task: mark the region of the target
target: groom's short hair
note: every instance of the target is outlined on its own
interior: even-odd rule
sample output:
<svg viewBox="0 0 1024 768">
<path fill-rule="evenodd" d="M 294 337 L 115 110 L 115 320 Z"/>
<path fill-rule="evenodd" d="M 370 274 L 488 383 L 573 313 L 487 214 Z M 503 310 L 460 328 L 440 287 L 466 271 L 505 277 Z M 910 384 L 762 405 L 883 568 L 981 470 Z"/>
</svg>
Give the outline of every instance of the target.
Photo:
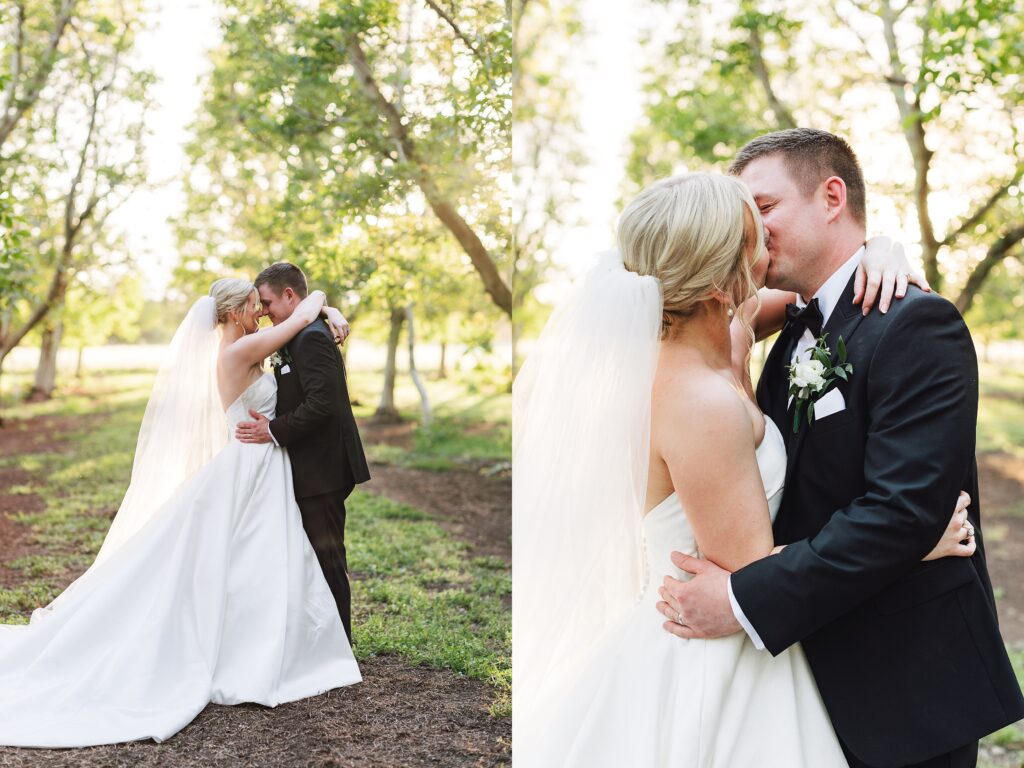
<svg viewBox="0 0 1024 768">
<path fill-rule="evenodd" d="M 278 262 L 262 270 L 256 278 L 254 284 L 257 289 L 262 285 L 266 284 L 279 296 L 283 294 L 284 288 L 291 288 L 300 299 L 306 297 L 308 292 L 306 277 L 300 268 L 287 262 Z"/>
<path fill-rule="evenodd" d="M 847 188 L 847 205 L 854 219 L 861 225 L 866 225 L 865 185 L 862 172 L 855 153 L 844 139 L 828 132 L 810 128 L 794 128 L 762 135 L 747 143 L 737 154 L 729 168 L 729 174 L 739 175 L 750 162 L 778 153 L 803 194 L 808 195 L 822 182 L 831 176 L 842 178 Z"/>
</svg>

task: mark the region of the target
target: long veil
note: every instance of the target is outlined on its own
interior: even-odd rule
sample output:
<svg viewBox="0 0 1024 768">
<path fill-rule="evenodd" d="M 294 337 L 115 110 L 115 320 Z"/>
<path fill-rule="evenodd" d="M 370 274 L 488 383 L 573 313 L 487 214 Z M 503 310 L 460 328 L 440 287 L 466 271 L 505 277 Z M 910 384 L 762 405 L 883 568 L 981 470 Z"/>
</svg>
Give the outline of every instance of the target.
<svg viewBox="0 0 1024 768">
<path fill-rule="evenodd" d="M 175 491 L 227 444 L 230 436 L 217 388 L 216 364 L 221 335 L 216 322 L 214 298 L 206 296 L 196 301 L 176 331 L 158 372 L 140 429 L 129 486 L 95 562 L 99 564 L 130 539 L 159 510 Z"/>
<path fill-rule="evenodd" d="M 617 252 L 602 254 L 595 266 L 579 281 L 565 303 L 554 312 L 513 386 L 513 739 L 518 763 L 528 768 L 545 763 L 538 751 L 538 736 L 559 698 L 581 673 L 608 629 L 624 617 L 640 596 L 644 578 L 642 517 L 649 462 L 651 393 L 658 355 L 663 310 L 659 281 L 627 271 Z"/>
</svg>

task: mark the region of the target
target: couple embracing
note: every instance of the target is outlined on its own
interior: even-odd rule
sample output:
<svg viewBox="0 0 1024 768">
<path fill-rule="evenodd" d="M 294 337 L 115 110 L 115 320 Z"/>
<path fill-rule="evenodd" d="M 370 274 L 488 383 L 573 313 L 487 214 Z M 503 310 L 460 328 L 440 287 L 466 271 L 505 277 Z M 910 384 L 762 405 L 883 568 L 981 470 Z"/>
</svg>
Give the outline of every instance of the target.
<svg viewBox="0 0 1024 768">
<path fill-rule="evenodd" d="M 369 476 L 348 397 L 342 358 L 336 346 L 348 334 L 348 324 L 338 311 L 326 306 L 323 291 L 307 293 L 306 277 L 293 265 L 280 263 L 263 270 L 254 283 L 232 278 L 218 280 L 192 307 L 176 332 L 159 372 L 143 420 L 128 489 L 94 564 L 49 605 L 36 610 L 29 625 L 0 625 L 0 746 L 77 747 L 144 739 L 165 740 L 187 725 L 208 703 L 277 705 L 361 681 L 351 646 L 350 599 L 344 549 L 345 497 Z M 262 316 L 269 316 L 274 326 L 256 332 Z M 274 375 L 263 371 L 268 356 L 274 361 Z"/>
<path fill-rule="evenodd" d="M 1002 644 L 980 527 L 975 444 L 979 376 L 971 336 L 954 306 L 929 291 L 882 239 L 865 243 L 865 188 L 858 161 L 845 141 L 824 131 L 795 129 L 758 137 L 739 152 L 727 176 L 689 174 L 653 184 L 626 207 L 618 226 L 619 251 L 603 257 L 553 315 L 515 385 L 513 459 L 514 748 L 518 766 L 637 766 L 950 768 L 976 765 L 978 738 L 1024 717 L 1024 701 Z M 751 343 L 781 329 L 754 391 L 747 368 Z"/>
</svg>

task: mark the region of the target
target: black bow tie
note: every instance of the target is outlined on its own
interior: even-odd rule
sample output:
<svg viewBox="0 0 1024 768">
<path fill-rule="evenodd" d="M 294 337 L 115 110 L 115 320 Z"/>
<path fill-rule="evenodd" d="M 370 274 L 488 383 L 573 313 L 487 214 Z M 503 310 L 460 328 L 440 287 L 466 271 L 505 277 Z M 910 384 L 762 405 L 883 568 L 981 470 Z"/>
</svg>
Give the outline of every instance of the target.
<svg viewBox="0 0 1024 768">
<path fill-rule="evenodd" d="M 799 308 L 794 304 L 787 304 L 786 309 L 786 321 L 798 329 L 797 337 L 802 335 L 803 329 L 810 330 L 811 334 L 816 338 L 822 334 L 823 318 L 817 299 L 812 299 L 803 309 Z"/>
</svg>

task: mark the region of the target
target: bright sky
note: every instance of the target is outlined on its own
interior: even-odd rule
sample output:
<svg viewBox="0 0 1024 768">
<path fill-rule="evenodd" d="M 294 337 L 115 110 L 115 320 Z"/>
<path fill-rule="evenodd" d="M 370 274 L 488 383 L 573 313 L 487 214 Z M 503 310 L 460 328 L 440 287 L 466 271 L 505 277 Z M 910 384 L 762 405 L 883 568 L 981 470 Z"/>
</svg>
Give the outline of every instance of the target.
<svg viewBox="0 0 1024 768">
<path fill-rule="evenodd" d="M 618 0 L 614 3 L 583 2 L 579 6 L 585 31 L 571 76 L 577 84 L 581 149 L 589 161 L 582 171 L 576 215 L 580 225 L 564 232 L 552 243 L 556 261 L 566 267 L 566 275 L 540 288 L 537 295 L 545 302 L 552 301 L 566 289 L 572 276 L 584 270 L 596 254 L 611 247 L 617 214 L 616 203 L 623 180 L 628 150 L 628 138 L 641 116 L 641 92 L 640 81 L 641 51 L 637 40 L 648 3 L 643 0 Z"/>
<path fill-rule="evenodd" d="M 201 99 L 199 78 L 208 68 L 207 51 L 220 40 L 216 3 L 212 0 L 148 0 L 150 29 L 139 37 L 137 51 L 141 66 L 153 70 L 159 79 L 153 93 L 154 105 L 147 120 L 150 133 L 146 150 L 151 189 L 136 192 L 110 219 L 111 224 L 125 232 L 128 247 L 145 278 L 147 295 L 161 299 L 178 258 L 173 223 L 184 209 L 185 200 L 180 178 L 186 167 L 184 147 L 189 138 L 188 127 L 194 118 Z"/>
</svg>

